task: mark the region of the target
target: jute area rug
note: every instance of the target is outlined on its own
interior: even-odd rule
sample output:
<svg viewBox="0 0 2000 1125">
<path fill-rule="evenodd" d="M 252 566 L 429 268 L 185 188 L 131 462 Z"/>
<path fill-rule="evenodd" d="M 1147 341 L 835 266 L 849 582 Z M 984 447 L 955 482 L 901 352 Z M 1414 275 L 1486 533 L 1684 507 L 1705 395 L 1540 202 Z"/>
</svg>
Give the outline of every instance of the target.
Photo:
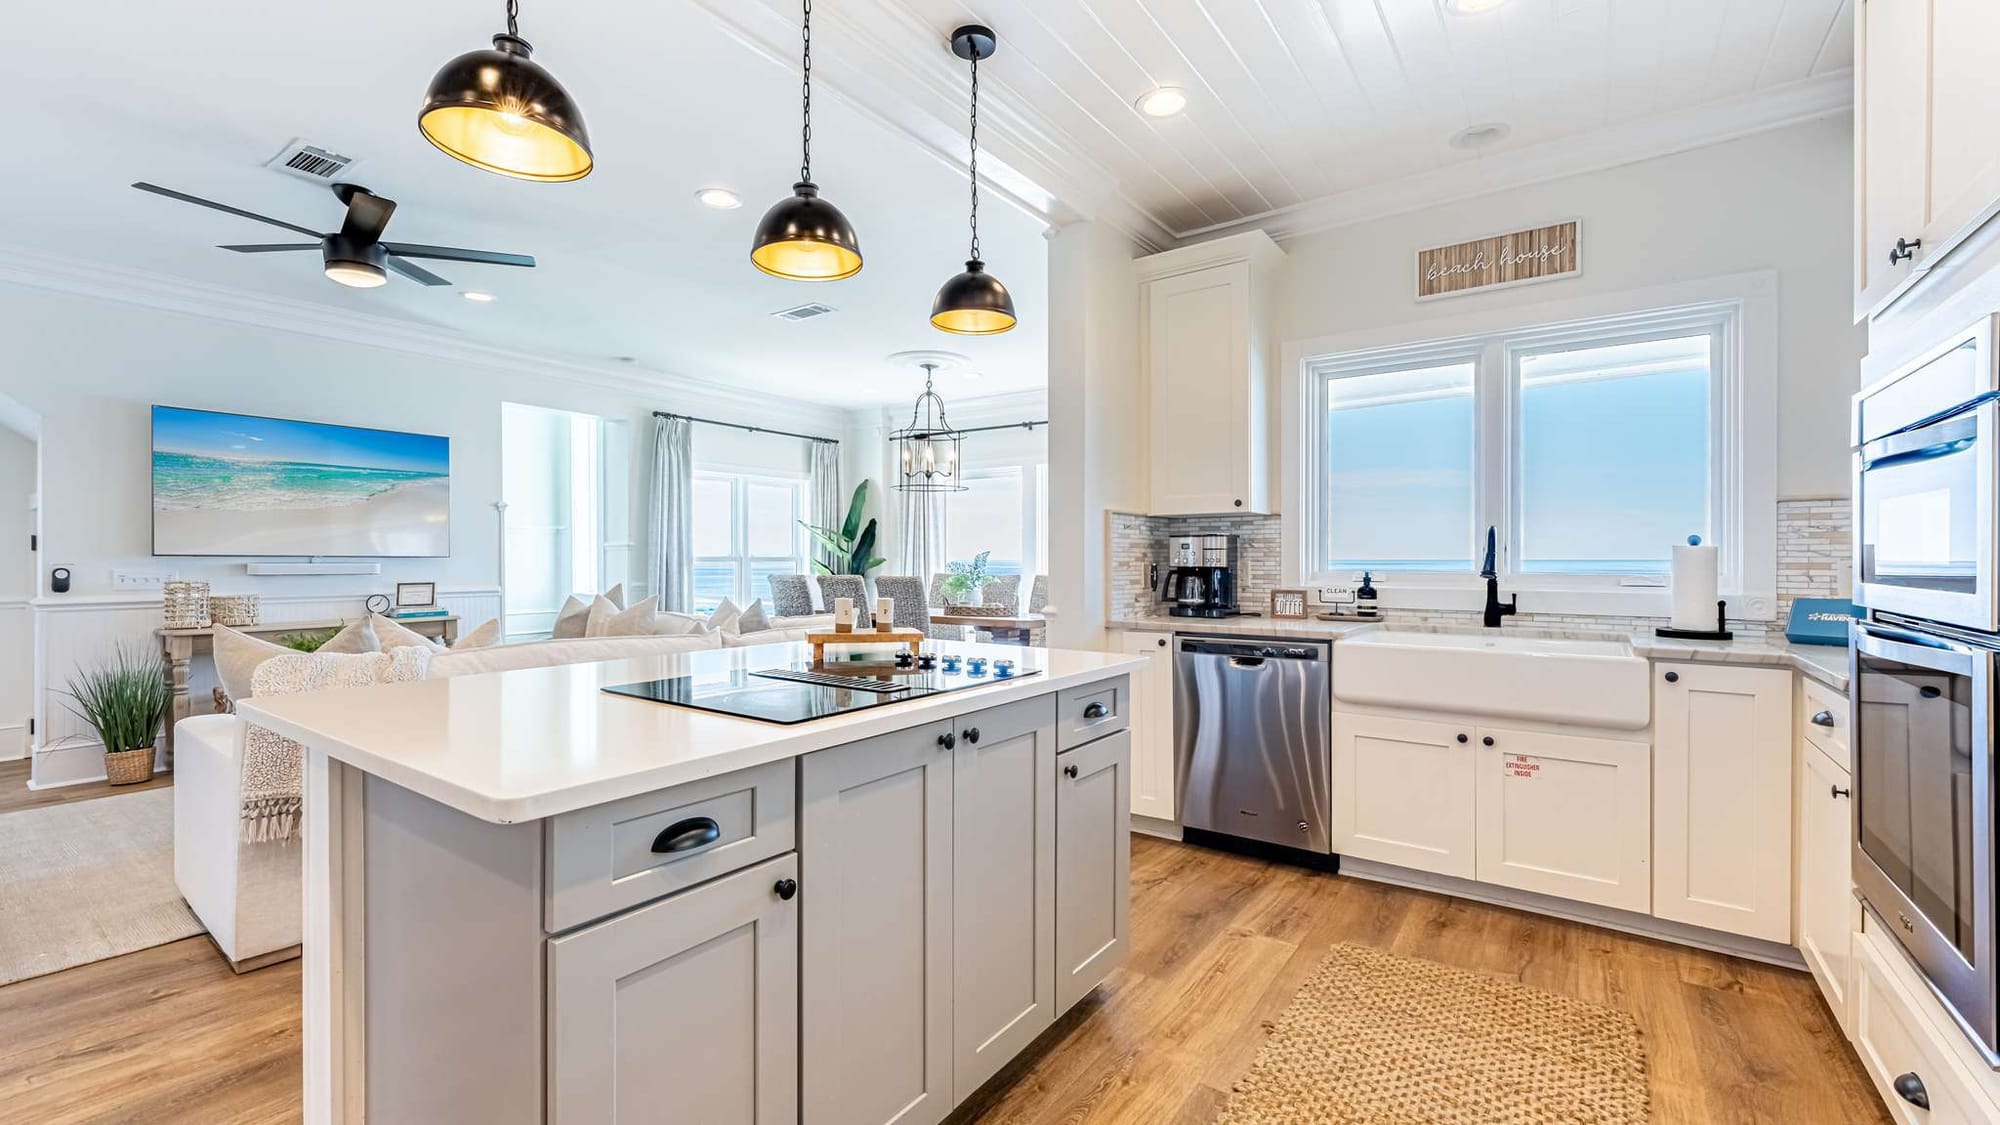
<svg viewBox="0 0 2000 1125">
<path fill-rule="evenodd" d="M 1644 1125 L 1649 1114 L 1646 1063 L 1638 1026 L 1626 1013 L 1503 980 L 1355 945 L 1336 945 L 1277 1021 L 1247 1076 L 1239 1083 L 1216 1125 Z"/>
<path fill-rule="evenodd" d="M 164 787 L 144 791 L 0 814 L 0 985 L 198 935 L 204 931 L 179 895 L 173 872 L 173 793 Z"/>
</svg>

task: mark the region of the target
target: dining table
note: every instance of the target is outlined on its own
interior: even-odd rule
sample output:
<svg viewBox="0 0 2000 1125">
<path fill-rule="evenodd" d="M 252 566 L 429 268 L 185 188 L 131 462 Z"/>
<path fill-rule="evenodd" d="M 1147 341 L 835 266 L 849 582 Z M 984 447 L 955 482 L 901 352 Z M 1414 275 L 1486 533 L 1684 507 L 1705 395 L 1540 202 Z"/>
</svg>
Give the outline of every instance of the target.
<svg viewBox="0 0 2000 1125">
<path fill-rule="evenodd" d="M 998 643 L 1013 643 L 1031 647 L 1040 645 L 1046 622 L 1044 614 L 1032 613 L 998 617 L 979 614 L 956 613 L 947 607 L 931 609 L 930 621 L 933 625 L 966 626 L 985 631 Z"/>
</svg>

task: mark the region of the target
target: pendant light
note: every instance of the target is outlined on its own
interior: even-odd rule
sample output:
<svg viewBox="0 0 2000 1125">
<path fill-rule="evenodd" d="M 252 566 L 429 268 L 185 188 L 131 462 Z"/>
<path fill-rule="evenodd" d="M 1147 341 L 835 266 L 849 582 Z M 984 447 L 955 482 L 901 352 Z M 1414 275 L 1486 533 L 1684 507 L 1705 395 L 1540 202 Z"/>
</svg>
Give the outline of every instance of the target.
<svg viewBox="0 0 2000 1125">
<path fill-rule="evenodd" d="M 420 110 L 419 127 L 426 139 L 445 153 L 468 164 L 509 177 L 542 182 L 564 182 L 586 177 L 594 166 L 589 139 L 579 109 L 563 86 L 531 57 L 531 45 L 517 35 L 518 0 L 506 0 L 506 32 L 492 37 L 493 48 L 464 53 L 445 64 L 432 79 Z"/>
<path fill-rule="evenodd" d="M 841 280 L 856 275 L 864 265 L 852 223 L 832 204 L 820 198 L 811 176 L 811 133 L 810 110 L 811 88 L 811 0 L 803 0 L 802 160 L 800 181 L 794 185 L 794 194 L 769 208 L 757 226 L 750 257 L 754 266 L 765 273 L 790 280 L 813 281 Z"/>
<path fill-rule="evenodd" d="M 979 61 L 992 55 L 998 43 L 992 30 L 978 25 L 965 25 L 952 32 L 951 45 L 954 54 L 971 62 L 970 155 L 970 254 L 965 271 L 946 282 L 935 296 L 930 322 L 940 330 L 960 335 L 991 335 L 1009 331 L 1017 324 L 1013 303 L 1005 285 L 987 272 L 981 258 L 978 231 L 977 113 Z"/>
<path fill-rule="evenodd" d="M 921 365 L 926 373 L 925 391 L 917 398 L 909 425 L 893 432 L 891 437 L 898 449 L 900 475 L 894 489 L 907 492 L 953 492 L 967 490 L 958 475 L 959 457 L 962 432 L 952 429 L 946 419 L 943 399 L 933 390 L 933 377 L 937 364 L 926 362 Z"/>
</svg>

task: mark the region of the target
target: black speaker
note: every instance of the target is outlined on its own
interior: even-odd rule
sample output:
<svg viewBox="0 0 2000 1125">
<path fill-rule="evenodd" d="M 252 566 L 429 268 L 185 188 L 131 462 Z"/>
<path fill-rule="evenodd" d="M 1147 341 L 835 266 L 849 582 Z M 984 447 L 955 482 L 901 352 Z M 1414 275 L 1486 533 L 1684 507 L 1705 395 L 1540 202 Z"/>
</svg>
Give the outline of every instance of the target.
<svg viewBox="0 0 2000 1125">
<path fill-rule="evenodd" d="M 71 583 L 71 573 L 68 567 L 54 567 L 50 572 L 50 588 L 52 593 L 61 594 L 69 592 Z"/>
</svg>

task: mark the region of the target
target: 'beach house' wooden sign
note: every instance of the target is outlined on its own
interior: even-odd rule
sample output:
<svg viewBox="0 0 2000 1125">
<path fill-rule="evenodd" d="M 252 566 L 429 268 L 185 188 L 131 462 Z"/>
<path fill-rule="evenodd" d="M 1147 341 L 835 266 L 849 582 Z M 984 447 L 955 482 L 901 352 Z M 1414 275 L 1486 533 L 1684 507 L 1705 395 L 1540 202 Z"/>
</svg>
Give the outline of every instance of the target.
<svg viewBox="0 0 2000 1125">
<path fill-rule="evenodd" d="M 1416 298 L 1421 301 L 1481 290 L 1549 281 L 1580 272 L 1579 222 L 1574 220 L 1417 251 L 1416 258 Z"/>
</svg>

